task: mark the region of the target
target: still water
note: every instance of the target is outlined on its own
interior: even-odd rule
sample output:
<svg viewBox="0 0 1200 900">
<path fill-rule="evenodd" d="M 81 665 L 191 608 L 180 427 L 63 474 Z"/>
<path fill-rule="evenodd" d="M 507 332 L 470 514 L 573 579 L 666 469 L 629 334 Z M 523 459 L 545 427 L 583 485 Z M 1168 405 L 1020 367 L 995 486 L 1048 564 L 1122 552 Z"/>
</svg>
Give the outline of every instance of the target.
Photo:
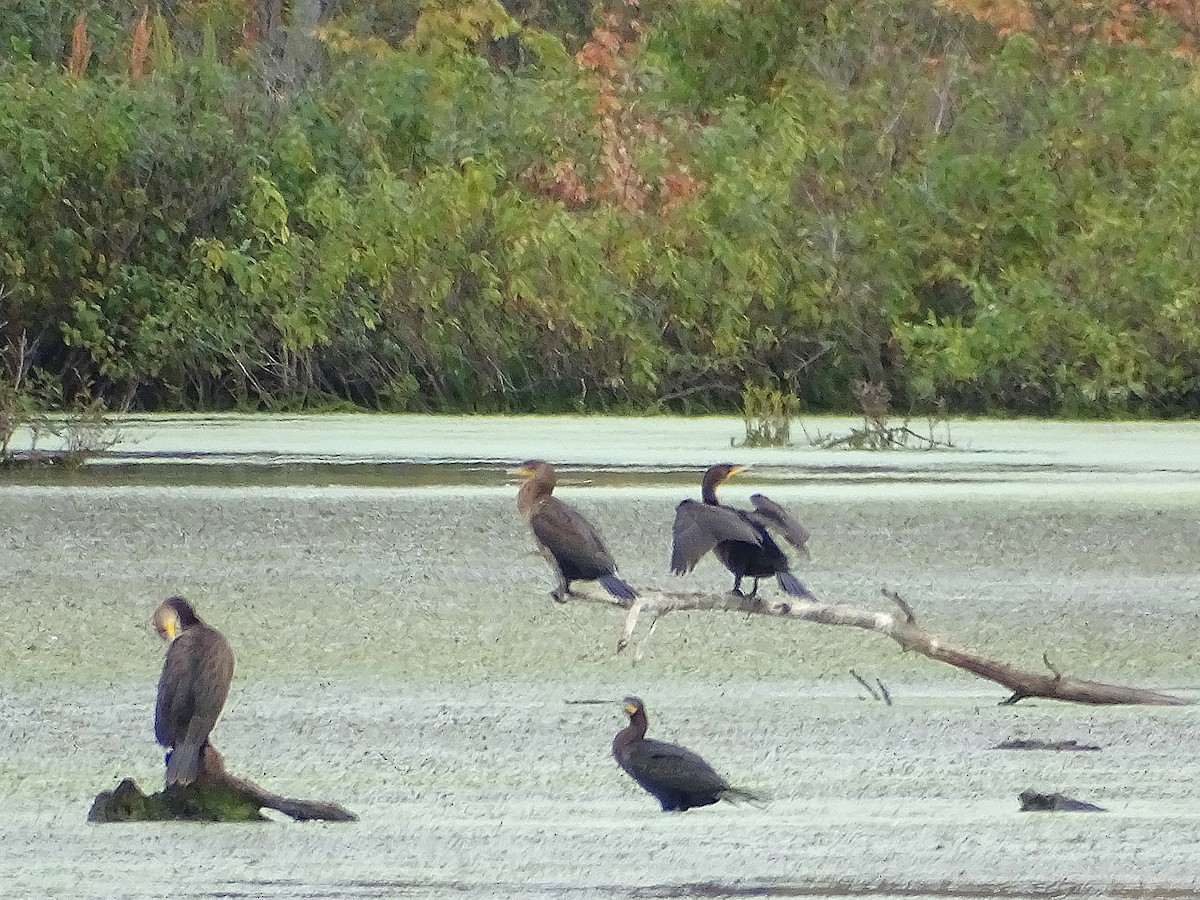
<svg viewBox="0 0 1200 900">
<path fill-rule="evenodd" d="M 899 589 L 934 634 L 1037 670 L 1044 652 L 1068 673 L 1200 697 L 1200 425 L 953 422 L 954 451 L 867 453 L 789 449 L 734 448 L 738 419 L 329 417 L 133 417 L 107 459 L 80 472 L 38 471 L 0 474 L 0 897 L 1120 897 L 1200 896 L 1200 714 L 1196 707 L 1091 709 L 1041 701 L 1000 708 L 1005 691 L 861 632 L 712 612 L 664 618 L 642 663 L 614 653 L 620 611 L 549 601 L 552 580 L 517 519 L 505 466 L 536 455 L 562 462 L 559 494 L 592 517 L 635 587 L 728 587 L 729 575 L 711 559 L 680 580 L 665 571 L 674 503 L 698 493 L 699 471 L 715 460 L 755 465 L 723 488 L 724 501 L 743 505 L 756 490 L 787 504 L 813 530 L 813 559 L 796 567 L 820 598 L 884 609 L 879 587 Z M 339 801 L 361 815 L 357 824 L 86 826 L 91 797 L 127 775 L 156 790 L 163 769 L 150 724 L 162 650 L 148 619 L 169 593 L 183 593 L 230 639 L 238 658 L 234 687 L 213 738 L 232 770 L 284 795 Z M 608 748 L 628 692 L 644 697 L 654 735 L 696 748 L 733 782 L 772 796 L 766 808 L 723 805 L 667 816 L 612 763 Z M 1019 814 L 1016 794 L 1028 787 L 1089 799 L 1109 812 L 1089 815 Z M 1104 747 L 1095 753 L 1007 752 L 990 748 L 1013 737 L 1075 739 Z M 895 704 L 873 701 L 849 672 L 886 683 Z M 839 433 L 854 423 L 823 418 L 805 423 L 810 432 Z"/>
</svg>

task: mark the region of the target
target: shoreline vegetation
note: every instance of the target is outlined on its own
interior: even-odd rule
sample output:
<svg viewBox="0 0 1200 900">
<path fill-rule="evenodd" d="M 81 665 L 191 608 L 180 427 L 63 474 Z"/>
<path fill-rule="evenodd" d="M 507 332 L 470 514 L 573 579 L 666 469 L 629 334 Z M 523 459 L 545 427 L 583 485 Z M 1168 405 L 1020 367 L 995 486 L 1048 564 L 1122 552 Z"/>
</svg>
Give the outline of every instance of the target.
<svg viewBox="0 0 1200 900">
<path fill-rule="evenodd" d="M 873 0 L 849 8 L 770 1 L 701 5 L 450 0 L 279 4 L 199 0 L 154 13 L 137 2 L 40 1 L 16 6 L 0 26 L 0 343 L 0 438 L 52 411 L 94 420 L 116 411 L 357 409 L 422 412 L 743 412 L 749 439 L 773 441 L 794 413 L 862 409 L 866 419 L 985 414 L 1087 417 L 1195 415 L 1200 409 L 1200 304 L 1194 210 L 1200 206 L 1200 106 L 1196 105 L 1197 25 L 1177 3 Z"/>
</svg>

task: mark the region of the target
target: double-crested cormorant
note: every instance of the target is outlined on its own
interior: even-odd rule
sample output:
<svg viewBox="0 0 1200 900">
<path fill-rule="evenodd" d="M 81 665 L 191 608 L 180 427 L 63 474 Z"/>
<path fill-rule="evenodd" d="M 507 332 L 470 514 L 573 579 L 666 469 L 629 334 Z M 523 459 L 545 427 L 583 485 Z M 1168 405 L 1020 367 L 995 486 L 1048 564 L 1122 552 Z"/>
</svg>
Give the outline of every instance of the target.
<svg viewBox="0 0 1200 900">
<path fill-rule="evenodd" d="M 191 784 L 199 774 L 201 753 L 220 715 L 228 693 L 234 668 L 234 655 L 222 633 L 200 621 L 189 601 L 177 596 L 165 600 L 156 611 L 153 619 L 156 630 L 169 643 L 158 687 L 155 722 L 155 733 L 158 743 L 169 749 L 166 776 L 166 786 Z"/>
<path fill-rule="evenodd" d="M 678 504 L 673 529 L 671 571 L 679 576 L 690 571 L 710 549 L 734 575 L 733 593 L 740 594 L 742 577 L 753 577 L 754 583 L 749 596 L 756 597 L 759 578 L 775 576 L 783 591 L 794 596 L 812 598 L 812 594 L 790 571 L 788 559 L 768 532 L 768 528 L 775 530 L 793 546 L 807 555 L 809 532 L 780 505 L 761 494 L 751 496 L 755 511 L 745 511 L 720 504 L 716 496 L 716 487 L 747 467 L 719 463 L 707 469 L 702 482 L 702 503 L 687 499 Z"/>
<path fill-rule="evenodd" d="M 752 802 L 766 802 L 764 798 L 752 792 L 732 787 L 699 755 L 679 745 L 645 738 L 648 722 L 643 701 L 635 696 L 624 699 L 624 708 L 631 722 L 615 736 L 612 746 L 613 756 L 621 767 L 644 789 L 659 801 L 663 811 L 685 811 L 692 807 L 710 805 L 722 800 L 744 800 Z"/>
<path fill-rule="evenodd" d="M 569 583 L 576 580 L 597 580 L 612 595 L 622 599 L 631 600 L 636 598 L 636 592 L 616 574 L 615 562 L 595 527 L 575 508 L 551 495 L 557 481 L 554 466 L 543 460 L 528 460 L 508 472 L 526 478 L 517 495 L 517 508 L 528 522 L 539 546 L 557 574 L 558 582 L 552 595 L 556 601 L 563 602 L 571 592 Z"/>
</svg>

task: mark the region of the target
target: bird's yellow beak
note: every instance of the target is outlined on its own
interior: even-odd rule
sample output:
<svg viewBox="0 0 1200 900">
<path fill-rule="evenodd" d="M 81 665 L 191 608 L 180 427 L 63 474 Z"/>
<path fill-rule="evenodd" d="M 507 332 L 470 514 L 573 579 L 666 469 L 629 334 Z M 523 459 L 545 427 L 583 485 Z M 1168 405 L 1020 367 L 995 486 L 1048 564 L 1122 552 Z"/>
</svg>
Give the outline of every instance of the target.
<svg viewBox="0 0 1200 900">
<path fill-rule="evenodd" d="M 734 465 L 730 470 L 726 477 L 733 477 L 733 476 L 748 470 L 751 467 L 747 465 Z"/>
<path fill-rule="evenodd" d="M 178 636 L 179 632 L 177 620 L 173 617 L 167 619 L 164 625 L 168 642 L 173 641 Z"/>
<path fill-rule="evenodd" d="M 527 478 L 531 477 L 532 472 L 529 468 L 523 467 L 514 467 L 506 470 L 506 474 Z"/>
<path fill-rule="evenodd" d="M 638 707 L 635 705 L 630 703 L 626 703 L 623 705 L 626 713 L 631 716 L 635 714 L 638 710 Z"/>
</svg>

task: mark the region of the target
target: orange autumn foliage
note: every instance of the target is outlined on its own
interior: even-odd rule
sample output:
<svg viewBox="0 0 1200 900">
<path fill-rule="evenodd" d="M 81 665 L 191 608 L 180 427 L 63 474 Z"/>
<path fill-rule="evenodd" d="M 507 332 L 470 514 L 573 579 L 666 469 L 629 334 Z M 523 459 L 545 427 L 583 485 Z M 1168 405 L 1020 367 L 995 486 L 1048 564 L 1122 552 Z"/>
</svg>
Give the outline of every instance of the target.
<svg viewBox="0 0 1200 900">
<path fill-rule="evenodd" d="M 151 36 L 150 29 L 148 25 L 148 8 L 143 6 L 143 12 L 133 28 L 128 61 L 128 75 L 131 80 L 136 80 L 144 76 L 149 70 L 149 47 Z"/>
<path fill-rule="evenodd" d="M 1180 27 L 1184 35 L 1178 51 L 1192 56 L 1200 47 L 1200 3 L 1195 0 L 1143 0 L 1136 2 L 1121 0 L 1078 0 L 1065 6 L 1066 15 L 1076 21 L 1069 29 L 1077 34 L 1092 33 L 1105 42 L 1144 44 L 1147 27 L 1164 18 Z M 1048 11 L 1031 0 L 935 0 L 936 5 L 945 10 L 965 15 L 993 27 L 999 36 L 1004 37 L 1019 33 L 1040 37 Z"/>
<path fill-rule="evenodd" d="M 81 78 L 85 74 L 90 58 L 91 46 L 86 27 L 86 14 L 81 13 L 77 19 L 72 32 L 72 44 L 71 51 L 67 66 L 67 73 L 74 78 Z"/>
</svg>

